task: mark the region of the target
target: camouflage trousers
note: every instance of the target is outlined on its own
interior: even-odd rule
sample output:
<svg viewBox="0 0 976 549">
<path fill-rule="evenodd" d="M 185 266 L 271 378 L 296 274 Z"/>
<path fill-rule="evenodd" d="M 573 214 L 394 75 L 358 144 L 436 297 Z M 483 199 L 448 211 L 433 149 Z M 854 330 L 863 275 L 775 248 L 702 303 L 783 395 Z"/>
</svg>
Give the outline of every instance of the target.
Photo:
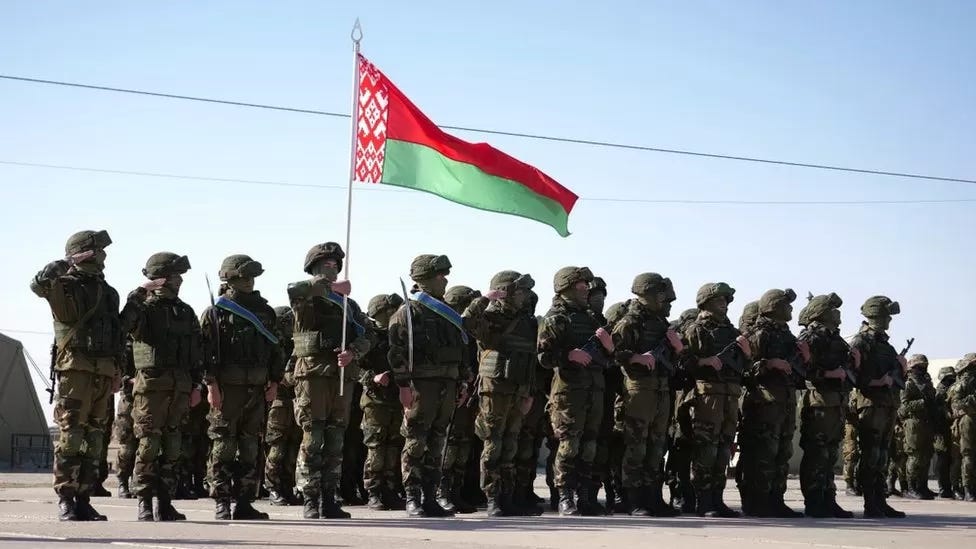
<svg viewBox="0 0 976 549">
<path fill-rule="evenodd" d="M 308 377 L 296 379 L 295 417 L 302 430 L 302 440 L 298 454 L 296 478 L 298 487 L 306 497 L 314 497 L 326 490 L 338 490 L 342 466 L 344 436 L 347 427 L 353 391 L 346 389 L 344 396 L 339 396 L 339 377 Z"/>
<path fill-rule="evenodd" d="M 845 419 L 843 440 L 842 444 L 843 466 L 843 476 L 846 483 L 854 486 L 858 486 L 857 472 L 858 464 L 860 460 L 860 451 L 857 436 L 857 423 Z"/>
<path fill-rule="evenodd" d="M 629 489 L 633 488 L 652 487 L 662 482 L 662 464 L 667 442 L 667 431 L 670 421 L 670 395 L 668 390 L 643 386 L 637 381 L 626 379 L 623 386 L 621 427 L 624 449 L 622 460 L 622 486 Z"/>
<path fill-rule="evenodd" d="M 523 417 L 522 426 L 519 433 L 515 461 L 516 487 L 531 489 L 535 482 L 542 443 L 546 436 L 548 421 L 546 412 L 547 400 L 545 395 L 538 394 L 534 397 L 532 406 L 527 415 Z"/>
<path fill-rule="evenodd" d="M 181 452 L 181 438 L 180 427 L 182 419 L 189 407 L 189 393 L 178 391 L 153 391 L 133 394 L 132 415 L 134 430 L 138 443 L 134 467 L 134 480 L 133 493 L 141 497 L 151 497 L 166 494 L 171 498 L 175 495 L 178 484 L 177 469 Z"/>
<path fill-rule="evenodd" d="M 883 491 L 895 422 L 895 409 L 890 407 L 866 407 L 858 410 L 857 436 L 860 452 L 856 477 L 865 493 Z"/>
<path fill-rule="evenodd" d="M 731 447 L 736 431 L 739 415 L 739 397 L 741 393 L 741 386 L 737 384 L 711 383 L 707 384 L 699 382 L 690 405 L 690 415 L 694 440 L 694 447 L 691 466 L 692 482 L 696 492 L 701 493 L 724 489 L 726 482 L 726 472 L 731 456 Z"/>
<path fill-rule="evenodd" d="M 53 487 L 56 493 L 62 496 L 88 495 L 93 486 L 99 482 L 99 468 L 103 459 L 111 393 L 112 378 L 84 371 L 68 370 L 59 373 L 54 413 L 54 420 L 59 429 L 59 437 L 55 444 L 53 465 L 54 473 Z"/>
<path fill-rule="evenodd" d="M 207 479 L 211 495 L 214 499 L 237 498 L 255 499 L 258 487 L 258 457 L 261 451 L 260 444 L 265 424 L 265 388 L 261 386 L 230 386 L 219 386 L 222 394 L 222 405 L 220 409 L 211 408 L 208 416 L 209 424 L 208 434 L 211 440 Z"/>
<path fill-rule="evenodd" d="M 757 390 L 754 394 L 750 390 L 743 405 L 739 444 L 741 453 L 738 463 L 741 475 L 740 490 L 743 498 L 752 497 L 765 499 L 771 494 L 784 494 L 786 489 L 789 461 L 792 456 L 793 439 L 796 428 L 796 409 L 797 403 L 794 392 L 790 390 L 788 398 L 774 401 L 764 400 Z"/>
<path fill-rule="evenodd" d="M 460 488 L 471 457 L 473 440 L 475 436 L 475 419 L 478 414 L 478 395 L 473 395 L 464 405 L 453 411 L 454 420 L 448 432 L 441 465 L 440 491 L 448 491 Z"/>
<path fill-rule="evenodd" d="M 268 415 L 265 437 L 266 458 L 265 463 L 265 486 L 268 490 L 287 495 L 293 493 L 296 483 L 296 471 L 299 449 L 303 436 L 302 428 L 296 423 L 293 399 L 289 397 L 279 398 L 272 402 Z"/>
<path fill-rule="evenodd" d="M 211 446 L 211 441 L 207 433 L 209 424 L 208 417 L 210 407 L 204 395 L 198 405 L 189 409 L 184 416 L 181 426 L 182 439 L 179 472 L 181 483 L 190 486 L 202 487 L 207 474 L 208 462 Z"/>
<path fill-rule="evenodd" d="M 374 493 L 384 488 L 391 490 L 397 488 L 400 457 L 404 444 L 404 439 L 400 432 L 400 428 L 403 421 L 403 410 L 399 401 L 387 402 L 374 401 L 364 394 L 361 404 L 363 409 L 363 418 L 362 427 L 367 453 L 363 474 L 365 487 L 368 492 Z"/>
<path fill-rule="evenodd" d="M 679 390 L 674 393 L 673 419 L 670 426 L 670 435 L 671 443 L 668 451 L 667 462 L 665 467 L 668 485 L 673 496 L 684 498 L 690 495 L 693 490 L 691 486 L 690 473 L 691 462 L 694 450 L 694 436 L 691 418 L 691 405 L 693 401 L 694 390 Z"/>
<path fill-rule="evenodd" d="M 953 439 L 958 450 L 960 475 L 962 486 L 972 493 L 976 493 L 976 415 L 964 415 L 954 418 L 952 427 Z"/>
<path fill-rule="evenodd" d="M 117 407 L 113 429 L 115 438 L 119 445 L 116 460 L 118 472 L 118 478 L 127 480 L 132 477 L 138 441 L 135 436 L 132 415 L 132 395 L 123 395 Z"/>
<path fill-rule="evenodd" d="M 887 472 L 891 479 L 897 478 L 902 484 L 908 481 L 907 471 L 907 461 L 908 457 L 905 451 L 905 435 L 903 426 L 900 420 L 896 419 L 891 439 L 891 445 L 888 453 Z"/>
<path fill-rule="evenodd" d="M 101 459 L 99 464 L 98 485 L 100 486 L 107 480 L 109 472 L 108 457 L 108 452 L 114 427 L 114 420 L 116 416 L 115 394 L 111 394 L 108 400 L 107 422 L 104 430 L 103 443 L 103 448 L 101 454 Z"/>
<path fill-rule="evenodd" d="M 518 449 L 518 439 L 523 420 L 521 405 L 526 395 L 525 388 L 504 379 L 481 378 L 479 390 L 479 399 L 480 409 L 475 422 L 475 433 L 483 442 L 483 449 L 481 455 L 481 486 L 486 495 L 490 498 L 498 497 L 501 493 L 513 491 L 515 484 L 515 460 Z"/>
<path fill-rule="evenodd" d="M 350 410 L 344 435 L 343 450 L 340 484 L 340 490 L 344 500 L 352 501 L 365 495 L 363 473 L 368 450 L 364 442 L 364 433 L 362 429 L 362 424 L 364 413 L 360 405 L 364 387 L 358 382 L 346 384 L 345 391 L 351 393 L 350 404 Z"/>
<path fill-rule="evenodd" d="M 844 420 L 845 408 L 840 406 L 822 407 L 804 406 L 801 411 L 801 425 L 800 446 L 803 452 L 800 465 L 800 480 L 801 490 L 806 498 L 815 497 L 819 494 L 836 494 L 836 489 L 834 482 L 834 466 L 838 460 L 839 447 L 844 435 Z"/>
<path fill-rule="evenodd" d="M 592 470 L 597 451 L 597 443 L 601 424 L 603 419 L 604 390 L 590 387 L 583 388 L 567 387 L 561 392 L 554 392 L 549 399 L 550 417 L 554 437 L 558 442 L 553 465 L 555 485 L 559 488 L 575 490 L 591 479 Z"/>
<path fill-rule="evenodd" d="M 447 430 L 455 404 L 457 388 L 456 379 L 415 379 L 412 383 L 415 394 L 414 402 L 405 411 L 400 433 L 404 438 L 404 445 L 401 457 L 401 465 L 404 488 L 410 494 L 415 494 L 425 486 L 433 488 L 440 483 L 443 450 L 445 445 Z"/>
<path fill-rule="evenodd" d="M 593 467 L 593 473 L 591 479 L 597 490 L 601 483 L 619 488 L 621 481 L 621 472 L 624 449 L 623 431 L 620 427 L 620 421 L 622 410 L 623 375 L 619 369 L 611 368 L 605 372 L 605 384 L 602 419 L 597 440 L 597 447 Z"/>
<path fill-rule="evenodd" d="M 904 450 L 906 457 L 906 475 L 909 483 L 927 484 L 928 474 L 933 455 L 933 435 L 931 427 L 926 419 L 916 418 L 904 418 L 902 422 L 904 434 Z"/>
</svg>

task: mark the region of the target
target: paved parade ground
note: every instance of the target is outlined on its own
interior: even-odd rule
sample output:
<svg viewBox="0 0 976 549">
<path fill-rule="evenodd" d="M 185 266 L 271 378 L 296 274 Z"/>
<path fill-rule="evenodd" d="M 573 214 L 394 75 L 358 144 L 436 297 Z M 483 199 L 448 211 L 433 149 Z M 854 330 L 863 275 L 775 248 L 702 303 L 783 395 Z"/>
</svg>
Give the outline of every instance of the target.
<svg viewBox="0 0 976 549">
<path fill-rule="evenodd" d="M 301 507 L 272 507 L 262 501 L 255 506 L 271 514 L 272 521 L 240 522 L 214 521 L 212 500 L 180 501 L 174 503 L 188 518 L 187 522 L 137 523 L 135 499 L 95 498 L 92 504 L 110 520 L 102 523 L 63 523 L 56 521 L 56 499 L 49 485 L 49 474 L 0 474 L 0 546 L 21 548 L 114 546 L 151 548 L 264 547 L 302 548 L 307 547 L 412 549 L 550 547 L 563 549 L 660 547 L 679 549 L 785 547 L 927 549 L 950 547 L 961 549 L 976 547 L 976 503 L 949 501 L 913 501 L 891 498 L 893 506 L 910 514 L 905 520 L 713 519 L 684 516 L 671 519 L 648 519 L 619 516 L 600 518 L 562 518 L 550 513 L 541 517 L 488 519 L 481 513 L 449 519 L 407 519 L 402 512 L 374 512 L 361 507 L 347 507 L 354 518 L 344 521 L 301 521 Z M 791 481 L 786 503 L 802 509 L 796 481 Z M 861 508 L 856 498 L 840 496 L 840 504 L 860 514 Z M 727 490 L 728 502 L 738 508 L 736 490 Z"/>
</svg>

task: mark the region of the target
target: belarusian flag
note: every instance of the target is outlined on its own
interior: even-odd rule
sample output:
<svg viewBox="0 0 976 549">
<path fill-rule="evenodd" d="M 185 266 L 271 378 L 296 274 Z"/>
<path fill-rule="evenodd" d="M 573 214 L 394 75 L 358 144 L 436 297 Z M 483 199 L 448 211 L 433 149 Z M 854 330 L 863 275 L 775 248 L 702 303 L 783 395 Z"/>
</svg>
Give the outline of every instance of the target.
<svg viewBox="0 0 976 549">
<path fill-rule="evenodd" d="M 359 96 L 355 166 L 355 176 L 358 181 L 387 184 L 424 191 L 470 207 L 524 217 L 550 225 L 562 236 L 568 236 L 568 217 L 578 197 L 541 171 L 510 156 L 484 143 L 469 143 L 442 131 L 413 104 L 397 87 L 368 60 L 359 55 Z"/>
</svg>

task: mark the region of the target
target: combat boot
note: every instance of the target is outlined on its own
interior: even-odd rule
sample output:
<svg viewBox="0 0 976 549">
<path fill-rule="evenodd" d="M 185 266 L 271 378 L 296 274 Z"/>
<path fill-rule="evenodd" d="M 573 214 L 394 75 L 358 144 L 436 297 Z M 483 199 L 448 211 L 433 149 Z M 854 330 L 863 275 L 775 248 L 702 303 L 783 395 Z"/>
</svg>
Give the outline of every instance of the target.
<svg viewBox="0 0 976 549">
<path fill-rule="evenodd" d="M 319 502 L 319 494 L 303 494 L 303 519 L 320 519 Z"/>
<path fill-rule="evenodd" d="M 804 516 L 802 512 L 796 511 L 791 508 L 785 503 L 783 495 L 778 493 L 770 493 L 768 497 L 770 516 L 777 518 L 800 518 Z"/>
<path fill-rule="evenodd" d="M 955 494 L 952 489 L 946 486 L 940 488 L 938 495 L 939 499 L 944 499 L 955 500 L 956 498 Z"/>
<path fill-rule="evenodd" d="M 371 488 L 368 492 L 368 497 L 366 505 L 368 509 L 378 511 L 385 511 L 390 509 L 384 502 L 382 496 L 382 491 L 378 488 Z"/>
<path fill-rule="evenodd" d="M 817 491 L 810 491 L 804 498 L 804 514 L 809 517 L 816 518 L 832 518 L 834 513 L 828 508 L 827 497 L 823 492 Z"/>
<path fill-rule="evenodd" d="M 966 488 L 964 492 L 964 501 L 971 502 L 976 502 L 976 486 L 971 486 Z"/>
<path fill-rule="evenodd" d="M 337 502 L 335 496 L 335 490 L 326 488 L 322 493 L 320 500 L 320 517 L 328 519 L 346 519 L 351 518 L 351 514 L 341 508 Z"/>
<path fill-rule="evenodd" d="M 825 495 L 825 500 L 827 508 L 832 514 L 833 518 L 849 519 L 854 517 L 854 513 L 844 509 L 836 502 L 836 493 L 830 492 Z"/>
<path fill-rule="evenodd" d="M 549 501 L 550 505 L 550 509 L 554 511 L 558 509 L 560 501 L 561 500 L 559 490 L 554 486 L 549 488 L 550 492 Z"/>
<path fill-rule="evenodd" d="M 882 511 L 883 515 L 887 518 L 905 518 L 906 516 L 905 512 L 898 511 L 894 509 L 888 504 L 884 498 L 879 498 L 879 505 Z"/>
<path fill-rule="evenodd" d="M 447 509 L 440 505 L 436 497 L 435 491 L 433 485 L 428 485 L 423 487 L 423 498 L 422 507 L 427 517 L 449 517 L 454 516 L 454 512 Z"/>
<path fill-rule="evenodd" d="M 711 514 L 714 510 L 712 499 L 711 491 L 705 490 L 696 490 L 695 500 L 696 504 L 696 514 L 701 517 L 711 516 Z"/>
<path fill-rule="evenodd" d="M 186 516 L 178 511 L 173 507 L 171 498 L 167 495 L 160 495 L 157 499 L 157 507 L 155 515 L 155 521 L 181 521 L 186 520 Z"/>
<path fill-rule="evenodd" d="M 80 520 L 77 516 L 76 511 L 76 507 L 74 498 L 70 496 L 65 496 L 60 496 L 58 505 L 59 509 L 59 521 L 76 521 Z"/>
<path fill-rule="evenodd" d="M 889 496 L 901 497 L 904 494 L 896 488 L 896 475 L 889 475 L 887 481 L 887 487 L 886 494 Z"/>
<path fill-rule="evenodd" d="M 450 513 L 456 513 L 457 509 L 452 501 L 454 488 L 452 481 L 453 479 L 451 474 L 443 474 L 440 483 L 438 487 L 436 501 L 441 508 Z"/>
<path fill-rule="evenodd" d="M 876 487 L 868 485 L 862 489 L 864 505 L 864 518 L 884 518 L 885 514 L 883 508 L 879 505 L 879 500 L 876 494 Z"/>
<path fill-rule="evenodd" d="M 695 513 L 697 505 L 696 502 L 696 493 L 693 487 L 689 485 L 685 485 L 681 487 L 682 497 L 682 501 L 680 507 L 679 507 L 682 513 Z"/>
<path fill-rule="evenodd" d="M 724 489 L 722 487 L 718 487 L 713 490 L 712 501 L 713 511 L 708 515 L 709 517 L 726 518 L 737 518 L 742 514 L 730 508 L 723 502 L 723 493 Z"/>
<path fill-rule="evenodd" d="M 535 495 L 531 490 L 531 486 L 525 489 L 517 487 L 513 493 L 512 503 L 514 511 L 520 516 L 539 516 L 543 514 L 544 510 L 538 504 L 537 498 L 531 497 Z"/>
<path fill-rule="evenodd" d="M 92 487 L 90 493 L 90 497 L 111 497 L 112 493 L 105 489 L 101 482 L 99 482 Z"/>
<path fill-rule="evenodd" d="M 151 522 L 155 520 L 154 516 L 151 496 L 139 496 L 137 503 L 137 520 Z"/>
<path fill-rule="evenodd" d="M 637 487 L 626 488 L 626 498 L 630 506 L 629 513 L 631 516 L 644 517 L 649 517 L 651 514 L 645 505 L 641 488 Z"/>
<path fill-rule="evenodd" d="M 582 516 L 605 516 L 607 512 L 606 508 L 598 502 L 597 495 L 598 485 L 590 482 L 585 482 L 579 492 L 579 511 Z"/>
<path fill-rule="evenodd" d="M 579 516 L 580 512 L 576 504 L 576 495 L 574 490 L 569 488 L 564 487 L 562 490 L 559 490 L 558 511 L 560 516 Z"/>
<path fill-rule="evenodd" d="M 132 499 L 133 495 L 130 490 L 129 485 L 129 478 L 123 477 L 119 477 L 118 482 L 117 497 L 121 499 Z"/>
<path fill-rule="evenodd" d="M 269 491 L 268 499 L 271 506 L 287 506 L 291 504 L 286 497 L 281 494 L 277 489 L 271 488 Z"/>
<path fill-rule="evenodd" d="M 405 510 L 405 501 L 395 489 L 391 486 L 383 486 L 380 491 L 380 496 L 381 500 L 388 509 L 393 510 Z"/>
<path fill-rule="evenodd" d="M 501 504 L 500 498 L 495 494 L 488 494 L 487 497 L 486 513 L 489 518 L 493 518 L 509 516 Z"/>
<path fill-rule="evenodd" d="M 860 489 L 853 481 L 847 480 L 846 483 L 846 487 L 845 491 L 846 495 L 854 497 L 860 497 L 864 494 Z"/>
<path fill-rule="evenodd" d="M 618 503 L 618 495 L 615 489 L 613 482 L 608 479 L 604 484 L 605 502 L 606 514 L 612 515 Z"/>
<path fill-rule="evenodd" d="M 246 497 L 239 497 L 236 502 L 231 514 L 231 518 L 234 520 L 269 520 L 269 514 L 259 511 L 253 507 L 250 500 Z"/>
<path fill-rule="evenodd" d="M 744 516 L 762 518 L 770 517 L 774 516 L 771 509 L 767 494 L 744 489 L 740 489 L 742 513 Z"/>
<path fill-rule="evenodd" d="M 420 518 L 428 516 L 422 503 L 421 490 L 417 487 L 408 487 L 406 490 L 406 494 L 405 509 L 409 517 L 416 517 Z"/>
<path fill-rule="evenodd" d="M 454 508 L 454 512 L 460 514 L 469 514 L 477 511 L 477 507 L 466 500 L 466 498 L 462 495 L 463 475 L 459 475 L 455 474 L 451 485 L 452 487 L 449 495 L 450 501 Z"/>
<path fill-rule="evenodd" d="M 646 504 L 651 516 L 658 517 L 674 517 L 680 515 L 681 511 L 675 508 L 663 500 L 663 482 L 656 482 L 646 489 Z"/>
<path fill-rule="evenodd" d="M 75 512 L 79 520 L 86 521 L 106 521 L 107 517 L 101 514 L 91 506 L 89 496 L 78 495 L 75 499 Z"/>
<path fill-rule="evenodd" d="M 217 498 L 215 501 L 215 520 L 232 520 L 231 503 L 230 498 Z"/>
<path fill-rule="evenodd" d="M 938 494 L 929 489 L 928 484 L 928 479 L 923 476 L 922 478 L 918 479 L 916 488 L 918 492 L 924 496 L 923 499 L 928 500 L 932 500 L 936 498 Z"/>
</svg>

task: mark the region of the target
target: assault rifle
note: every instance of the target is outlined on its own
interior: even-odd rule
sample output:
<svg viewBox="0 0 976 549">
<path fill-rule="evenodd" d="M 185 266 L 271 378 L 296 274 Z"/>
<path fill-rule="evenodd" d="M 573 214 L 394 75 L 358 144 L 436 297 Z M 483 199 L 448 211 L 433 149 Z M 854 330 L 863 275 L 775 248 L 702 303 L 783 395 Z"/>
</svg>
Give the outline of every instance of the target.
<svg viewBox="0 0 976 549">
<path fill-rule="evenodd" d="M 904 373 L 902 369 L 901 364 L 896 361 L 893 369 L 889 372 L 893 381 L 893 384 L 900 389 L 905 389 L 905 384 Z M 912 346 L 915 339 L 914 337 L 907 340 L 907 344 L 901 351 L 899 354 L 900 357 L 905 357 Z"/>
<path fill-rule="evenodd" d="M 57 345 L 56 341 L 51 345 L 50 356 L 51 354 L 50 362 L 49 375 L 50 387 L 45 390 L 49 393 L 49 404 L 52 404 L 55 396 L 55 387 L 57 380 L 56 362 L 57 360 Z"/>
</svg>

